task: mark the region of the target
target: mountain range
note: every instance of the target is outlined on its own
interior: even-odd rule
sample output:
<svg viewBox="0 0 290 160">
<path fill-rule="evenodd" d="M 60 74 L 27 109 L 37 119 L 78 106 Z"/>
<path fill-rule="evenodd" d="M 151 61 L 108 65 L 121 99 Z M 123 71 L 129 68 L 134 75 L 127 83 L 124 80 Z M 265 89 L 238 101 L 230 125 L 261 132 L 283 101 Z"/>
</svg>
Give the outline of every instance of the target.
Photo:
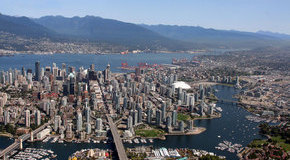
<svg viewBox="0 0 290 160">
<path fill-rule="evenodd" d="M 61 43 L 66 48 L 71 48 L 73 46 L 97 47 L 100 51 L 105 50 L 109 52 L 111 47 L 115 51 L 121 51 L 125 49 L 132 50 L 169 51 L 184 51 L 200 49 L 219 48 L 251 48 L 275 45 L 286 44 L 290 39 L 289 35 L 275 33 L 263 31 L 255 32 L 248 32 L 208 29 L 200 27 L 190 26 L 162 25 L 150 25 L 129 23 L 111 19 L 106 19 L 94 16 L 76 17 L 69 18 L 61 16 L 47 16 L 39 18 L 18 17 L 5 15 L 0 15 L 0 50 L 25 51 L 32 50 L 34 51 L 40 48 L 52 48 L 50 49 L 42 49 L 47 51 L 56 52 L 62 49 L 58 48 L 53 50 L 53 46 L 57 43 Z M 51 44 L 46 46 L 46 44 Z"/>
<path fill-rule="evenodd" d="M 142 24 L 143 27 L 153 31 L 169 38 L 190 42 L 201 44 L 205 44 L 209 47 L 213 47 L 238 48 L 254 48 L 259 46 L 276 45 L 280 43 L 284 43 L 284 40 L 290 40 L 290 36 L 285 35 L 281 36 L 281 34 L 274 33 L 270 34 L 272 32 L 244 32 L 232 30 L 218 30 L 209 28 L 209 29 L 197 26 L 188 26 L 166 25 L 148 25 Z"/>
</svg>

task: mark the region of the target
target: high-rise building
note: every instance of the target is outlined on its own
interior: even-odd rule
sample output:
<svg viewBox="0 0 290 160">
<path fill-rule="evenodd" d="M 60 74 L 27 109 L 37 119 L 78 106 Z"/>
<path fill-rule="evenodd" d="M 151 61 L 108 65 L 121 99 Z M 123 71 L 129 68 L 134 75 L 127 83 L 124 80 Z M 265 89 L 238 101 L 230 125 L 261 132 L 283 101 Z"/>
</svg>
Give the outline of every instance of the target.
<svg viewBox="0 0 290 160">
<path fill-rule="evenodd" d="M 133 125 L 136 125 L 138 122 L 138 114 L 137 110 L 133 110 L 132 114 L 133 116 Z"/>
<path fill-rule="evenodd" d="M 194 122 L 193 120 L 189 120 L 188 123 L 188 130 L 192 131 L 193 130 Z"/>
<path fill-rule="evenodd" d="M 162 113 L 162 117 L 161 118 L 164 123 L 166 120 L 166 102 L 163 101 L 162 104 L 161 109 Z"/>
<path fill-rule="evenodd" d="M 200 95 L 199 95 L 201 100 L 203 100 L 205 95 L 205 91 L 203 86 L 202 83 L 199 87 Z"/>
<path fill-rule="evenodd" d="M 101 129 L 102 131 L 102 119 L 101 118 L 97 118 L 96 121 L 96 130 L 100 131 Z"/>
<path fill-rule="evenodd" d="M 205 115 L 204 110 L 206 107 L 206 105 L 204 101 L 202 101 L 200 105 L 200 115 L 203 116 Z"/>
<path fill-rule="evenodd" d="M 72 123 L 68 123 L 66 133 L 66 138 L 70 138 L 69 139 L 73 137 L 73 131 L 72 133 L 73 124 Z"/>
<path fill-rule="evenodd" d="M 26 72 L 24 67 L 22 67 L 21 74 L 24 76 L 22 77 L 26 77 Z"/>
<path fill-rule="evenodd" d="M 184 132 L 184 123 L 185 122 L 181 121 L 179 123 L 179 130 L 182 132 Z"/>
<path fill-rule="evenodd" d="M 2 106 L 1 105 L 1 101 L 2 99 L 0 97 L 0 117 L 2 117 L 4 112 L 4 110 Z"/>
<path fill-rule="evenodd" d="M 128 106 L 128 102 L 127 97 L 124 97 L 123 100 L 123 110 L 126 110 Z"/>
<path fill-rule="evenodd" d="M 80 132 L 82 131 L 82 126 L 83 122 L 82 121 L 82 114 L 79 110 L 77 113 L 77 131 Z"/>
<path fill-rule="evenodd" d="M 137 107 L 138 114 L 138 118 L 137 122 L 140 123 L 142 123 L 142 109 L 139 105 L 139 107 Z"/>
<path fill-rule="evenodd" d="M 30 127 L 30 110 L 26 110 L 25 113 L 25 125 L 26 127 Z"/>
<path fill-rule="evenodd" d="M 95 65 L 93 64 L 90 65 L 90 70 L 93 71 L 95 71 Z"/>
<path fill-rule="evenodd" d="M 86 106 L 85 110 L 86 120 L 87 123 L 90 123 L 90 119 L 91 111 L 90 107 Z"/>
<path fill-rule="evenodd" d="M 86 132 L 87 134 L 91 134 L 91 124 L 90 123 L 86 123 Z"/>
<path fill-rule="evenodd" d="M 166 126 L 167 128 L 171 128 L 172 120 L 171 122 L 171 117 L 169 116 L 167 116 L 166 121 Z"/>
<path fill-rule="evenodd" d="M 150 124 L 152 123 L 152 110 L 153 109 L 149 108 L 147 110 L 147 123 Z"/>
<path fill-rule="evenodd" d="M 213 115 L 214 113 L 215 104 L 211 103 L 213 104 L 210 104 L 209 115 Z"/>
<path fill-rule="evenodd" d="M 156 112 L 156 125 L 159 126 L 160 126 L 162 121 L 161 116 L 161 112 L 162 111 L 158 110 Z"/>
<path fill-rule="evenodd" d="M 193 95 L 189 97 L 189 105 L 191 109 L 190 111 L 192 112 L 195 104 L 195 100 L 194 95 Z"/>
<path fill-rule="evenodd" d="M 8 125 L 6 124 L 10 123 L 10 114 L 8 110 L 5 110 L 4 113 L 4 125 Z"/>
<path fill-rule="evenodd" d="M 35 123 L 37 126 L 41 125 L 41 114 L 39 110 L 38 109 L 35 113 Z"/>
<path fill-rule="evenodd" d="M 40 68 L 40 62 L 38 61 L 36 62 L 35 63 L 35 79 L 36 81 L 40 81 L 41 80 L 41 76 L 40 71 L 41 73 Z"/>
<path fill-rule="evenodd" d="M 136 76 L 140 76 L 141 72 L 141 71 L 140 67 L 136 67 L 135 70 L 135 74 Z"/>
<path fill-rule="evenodd" d="M 54 130 L 56 133 L 61 125 L 61 117 L 58 115 L 56 115 L 54 119 Z"/>
<path fill-rule="evenodd" d="M 110 73 L 111 75 L 110 71 L 111 73 L 110 69 L 110 65 L 109 63 L 104 71 L 104 79 L 105 81 L 109 81 L 110 79 Z"/>
<path fill-rule="evenodd" d="M 127 120 L 127 129 L 131 129 L 133 126 L 133 119 L 131 115 L 130 114 Z"/>
<path fill-rule="evenodd" d="M 177 118 L 177 111 L 175 109 L 172 113 L 172 125 L 175 126 L 176 126 Z"/>
</svg>

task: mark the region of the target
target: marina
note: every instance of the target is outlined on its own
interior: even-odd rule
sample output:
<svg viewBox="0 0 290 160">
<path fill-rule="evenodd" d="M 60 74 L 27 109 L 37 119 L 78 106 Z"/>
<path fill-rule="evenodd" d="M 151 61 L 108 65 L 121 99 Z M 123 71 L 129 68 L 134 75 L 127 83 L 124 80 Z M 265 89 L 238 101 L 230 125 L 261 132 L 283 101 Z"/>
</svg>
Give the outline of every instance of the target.
<svg viewBox="0 0 290 160">
<path fill-rule="evenodd" d="M 250 121 L 258 123 L 262 122 L 271 123 L 277 123 L 278 121 L 277 120 L 273 120 L 264 118 L 257 116 L 251 115 L 247 115 L 249 116 L 244 117 Z"/>
<path fill-rule="evenodd" d="M 52 159 L 56 159 L 57 155 L 51 150 L 46 149 L 30 148 L 26 148 L 25 150 L 21 151 L 20 151 L 15 155 L 9 158 L 9 159 L 14 160 L 33 160 L 42 159 L 47 160 Z"/>
<path fill-rule="evenodd" d="M 226 141 L 222 141 L 224 142 L 219 143 L 217 147 L 215 147 L 216 149 L 224 151 L 222 150 L 226 150 L 232 153 L 239 153 L 243 148 L 241 144 L 233 144 L 232 142 Z"/>
</svg>

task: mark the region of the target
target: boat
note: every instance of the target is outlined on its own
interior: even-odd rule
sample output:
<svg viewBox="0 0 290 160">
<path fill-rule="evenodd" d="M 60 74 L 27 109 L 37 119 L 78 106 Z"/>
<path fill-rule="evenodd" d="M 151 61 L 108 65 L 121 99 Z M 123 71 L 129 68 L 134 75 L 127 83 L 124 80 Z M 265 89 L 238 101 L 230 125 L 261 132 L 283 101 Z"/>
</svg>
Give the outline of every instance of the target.
<svg viewBox="0 0 290 160">
<path fill-rule="evenodd" d="M 133 143 L 139 144 L 139 140 L 137 138 L 133 140 L 135 142 Z"/>
</svg>

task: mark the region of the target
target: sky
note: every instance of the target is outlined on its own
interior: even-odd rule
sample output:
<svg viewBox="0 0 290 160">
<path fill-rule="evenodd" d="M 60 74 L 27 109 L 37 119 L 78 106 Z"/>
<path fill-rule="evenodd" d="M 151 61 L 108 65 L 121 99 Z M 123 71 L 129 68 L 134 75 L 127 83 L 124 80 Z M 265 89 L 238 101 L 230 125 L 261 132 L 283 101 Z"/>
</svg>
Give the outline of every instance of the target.
<svg viewBox="0 0 290 160">
<path fill-rule="evenodd" d="M 198 26 L 208 28 L 245 31 L 255 32 L 261 30 L 290 34 L 290 0 L 0 0 L 0 13 L 15 16 L 26 16 L 35 18 L 48 15 L 61 15 L 67 17 L 92 15 L 128 22 L 140 24 L 162 24 L 175 25 Z"/>
</svg>

